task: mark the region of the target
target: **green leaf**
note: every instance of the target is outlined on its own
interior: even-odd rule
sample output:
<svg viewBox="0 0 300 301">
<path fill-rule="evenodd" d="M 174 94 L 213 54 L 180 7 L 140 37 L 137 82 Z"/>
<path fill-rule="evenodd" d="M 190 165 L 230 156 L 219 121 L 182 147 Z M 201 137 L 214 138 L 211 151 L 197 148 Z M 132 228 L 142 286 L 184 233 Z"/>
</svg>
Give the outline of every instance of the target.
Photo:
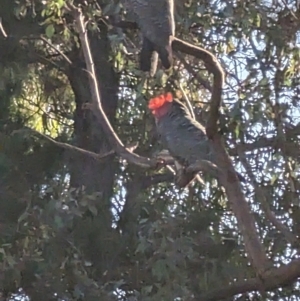
<svg viewBox="0 0 300 301">
<path fill-rule="evenodd" d="M 51 24 L 47 26 L 45 31 L 46 35 L 48 38 L 52 38 L 53 34 L 54 36 L 55 30 L 54 26 L 55 25 Z"/>
<path fill-rule="evenodd" d="M 7 262 L 10 267 L 13 267 L 16 263 L 15 259 L 10 255 L 7 254 L 5 257 L 5 258 Z"/>
<path fill-rule="evenodd" d="M 137 247 L 135 252 L 136 254 L 139 253 L 144 253 L 145 251 L 148 247 L 148 243 L 146 239 L 142 237 L 140 240 L 140 242 Z"/>
<path fill-rule="evenodd" d="M 63 228 L 64 226 L 64 224 L 62 218 L 60 216 L 56 215 L 54 219 L 55 224 L 57 227 L 58 228 Z"/>
<path fill-rule="evenodd" d="M 151 293 L 153 289 L 153 285 L 148 285 L 143 287 L 142 288 L 142 294 L 147 295 Z"/>
<path fill-rule="evenodd" d="M 259 86 L 266 86 L 268 84 L 269 80 L 269 79 L 265 77 L 261 79 L 259 83 Z"/>
<path fill-rule="evenodd" d="M 56 4 L 59 9 L 60 9 L 65 5 L 65 1 L 63 0 L 57 0 Z"/>
<path fill-rule="evenodd" d="M 166 260 L 161 259 L 154 263 L 153 267 L 152 268 L 152 272 L 153 276 L 157 278 L 159 282 L 160 281 L 163 279 L 166 279 L 168 276 L 168 270 L 166 262 Z"/>
<path fill-rule="evenodd" d="M 92 205 L 89 205 L 88 208 L 91 213 L 95 216 L 99 215 L 98 214 L 98 211 L 96 207 Z"/>
<path fill-rule="evenodd" d="M 19 223 L 26 219 L 28 216 L 29 215 L 27 211 L 24 211 L 26 212 L 22 213 L 18 219 L 18 223 Z"/>
</svg>

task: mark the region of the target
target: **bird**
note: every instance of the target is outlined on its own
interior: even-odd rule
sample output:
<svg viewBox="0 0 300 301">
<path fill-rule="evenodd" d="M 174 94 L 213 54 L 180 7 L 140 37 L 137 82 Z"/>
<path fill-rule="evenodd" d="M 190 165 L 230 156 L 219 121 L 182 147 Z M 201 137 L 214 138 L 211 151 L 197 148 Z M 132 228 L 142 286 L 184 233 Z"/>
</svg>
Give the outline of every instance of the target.
<svg viewBox="0 0 300 301">
<path fill-rule="evenodd" d="M 187 167 L 195 163 L 200 160 L 205 160 L 217 165 L 215 162 L 215 155 L 211 143 L 206 135 L 204 126 L 193 118 L 187 107 L 177 99 L 173 97 L 172 93 L 169 92 L 153 98 L 149 99 L 148 107 L 155 118 L 157 132 L 163 145 L 170 153 L 173 158 L 180 163 L 183 167 Z M 185 187 L 193 180 L 197 173 L 184 171 L 184 178 L 179 186 Z M 238 174 L 239 179 L 243 179 L 243 177 Z"/>
<path fill-rule="evenodd" d="M 131 13 L 141 32 L 143 37 L 142 46 L 140 54 L 140 69 L 145 72 L 149 72 L 152 77 L 155 73 L 157 68 L 158 56 L 160 59 L 163 67 L 167 70 L 171 68 L 173 63 L 172 50 L 172 41 L 175 35 L 174 6 L 173 0 L 124 0 L 126 9 Z"/>
</svg>

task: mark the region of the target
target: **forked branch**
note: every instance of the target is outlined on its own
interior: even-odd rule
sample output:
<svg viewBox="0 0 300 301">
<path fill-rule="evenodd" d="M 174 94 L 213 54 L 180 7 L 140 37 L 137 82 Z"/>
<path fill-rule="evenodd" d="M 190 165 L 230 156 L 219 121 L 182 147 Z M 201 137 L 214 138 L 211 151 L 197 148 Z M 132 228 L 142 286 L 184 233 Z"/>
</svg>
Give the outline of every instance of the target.
<svg viewBox="0 0 300 301">
<path fill-rule="evenodd" d="M 214 78 L 211 99 L 211 105 L 209 118 L 206 129 L 207 136 L 211 139 L 213 148 L 216 152 L 216 156 L 217 164 L 221 171 L 219 178 L 226 191 L 229 202 L 238 222 L 239 228 L 244 238 L 246 251 L 257 273 L 262 276 L 265 270 L 270 266 L 265 252 L 258 236 L 255 226 L 255 222 L 253 217 L 250 212 L 250 208 L 247 204 L 231 160 L 226 150 L 218 131 L 219 108 L 221 103 L 224 78 L 224 73 L 222 68 L 216 57 L 208 51 L 202 48 L 193 45 L 176 38 L 174 38 L 172 44 L 173 50 L 181 52 L 191 55 L 203 61 L 208 71 L 213 74 Z M 130 23 L 126 22 L 118 25 L 124 28 L 124 27 L 128 28 Z M 204 168 L 203 162 L 201 169 Z"/>
<path fill-rule="evenodd" d="M 300 261 L 296 260 L 279 268 L 274 268 L 268 269 L 270 263 L 267 258 L 265 251 L 261 243 L 256 230 L 254 219 L 244 196 L 231 160 L 222 141 L 222 137 L 217 132 L 217 124 L 219 116 L 219 107 L 221 103 L 222 91 L 224 79 L 224 74 L 222 68 L 214 56 L 208 51 L 175 38 L 172 45 L 175 51 L 179 51 L 196 57 L 204 61 L 206 67 L 214 76 L 214 82 L 211 101 L 211 107 L 209 119 L 207 126 L 207 135 L 212 141 L 213 148 L 216 150 L 216 161 L 221 173 L 219 178 L 226 191 L 229 202 L 238 222 L 239 228 L 244 238 L 246 251 L 258 274 L 264 278 L 264 289 L 270 290 L 287 285 L 297 280 L 300 275 Z M 235 283 L 229 286 L 212 291 L 196 297 L 195 299 L 201 301 L 211 301 L 230 298 L 235 295 L 261 289 L 261 280 L 257 278 L 253 278 L 245 281 Z M 244 146 L 245 148 L 254 149 L 262 147 L 272 146 L 273 141 L 259 141 L 259 143 Z M 113 24 L 125 28 L 136 28 L 132 23 L 126 22 L 121 24 Z M 231 150 L 231 154 L 237 155 L 236 150 Z M 299 153 L 295 151 L 297 157 Z"/>
<path fill-rule="evenodd" d="M 217 124 L 219 117 L 219 107 L 221 103 L 222 93 L 224 78 L 224 71 L 214 55 L 202 48 L 190 44 L 175 38 L 172 45 L 174 49 L 196 57 L 204 61 L 205 66 L 209 72 L 213 73 L 214 77 L 213 89 L 211 97 L 211 105 L 210 114 L 206 130 L 216 154 L 216 163 L 221 172 L 219 176 L 220 182 L 224 186 L 229 203 L 237 219 L 240 231 L 244 239 L 246 251 L 257 273 L 263 277 L 264 272 L 269 268 L 271 264 L 268 260 L 264 249 L 260 240 L 255 226 L 255 222 L 240 185 L 239 180 L 227 151 L 221 137 L 218 133 L 217 128 Z"/>
<path fill-rule="evenodd" d="M 72 14 L 76 22 L 76 26 L 79 36 L 85 60 L 88 73 L 89 82 L 91 90 L 92 97 L 92 101 L 89 107 L 95 115 L 99 121 L 112 147 L 116 152 L 120 156 L 124 159 L 131 163 L 144 167 L 154 167 L 157 165 L 157 161 L 153 159 L 148 158 L 139 156 L 126 148 L 115 132 L 110 123 L 102 107 L 100 94 L 97 81 L 94 65 L 90 49 L 89 44 L 87 33 L 84 22 L 84 17 L 80 9 L 69 3 L 66 6 L 67 10 Z"/>
</svg>

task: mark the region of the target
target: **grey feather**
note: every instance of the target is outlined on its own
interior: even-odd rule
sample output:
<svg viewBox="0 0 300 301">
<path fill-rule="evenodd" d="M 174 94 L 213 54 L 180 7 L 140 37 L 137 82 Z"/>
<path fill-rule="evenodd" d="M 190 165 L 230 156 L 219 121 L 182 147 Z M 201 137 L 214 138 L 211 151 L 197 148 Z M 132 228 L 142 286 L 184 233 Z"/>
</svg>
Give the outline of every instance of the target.
<svg viewBox="0 0 300 301">
<path fill-rule="evenodd" d="M 195 163 L 199 160 L 207 160 L 217 165 L 215 158 L 215 154 L 210 141 L 206 135 L 204 126 L 195 120 L 191 115 L 189 110 L 184 104 L 173 98 L 173 102 L 168 104 L 170 107 L 166 114 L 161 117 L 156 119 L 156 126 L 162 142 L 165 148 L 169 150 L 170 154 L 182 165 L 186 167 Z M 186 173 L 184 181 L 182 183 L 182 187 L 187 185 L 194 177 L 197 173 Z M 240 181 L 245 182 L 245 178 L 241 174 L 237 173 L 237 175 Z"/>
<path fill-rule="evenodd" d="M 144 37 L 143 42 L 143 46 L 141 56 L 141 69 L 144 71 L 149 71 L 154 68 L 156 71 L 156 67 L 151 66 L 158 63 L 149 53 L 157 53 L 162 62 L 162 65 L 168 70 L 172 64 L 172 39 L 175 35 L 174 6 L 173 0 L 123 0 L 126 8 L 132 14 L 140 29 Z"/>
<path fill-rule="evenodd" d="M 158 132 L 165 147 L 170 151 L 171 155 L 184 165 L 189 165 L 194 163 L 198 160 L 205 160 L 212 161 L 213 157 L 213 152 L 209 141 L 205 133 L 205 128 L 200 123 L 193 119 L 185 105 L 174 99 L 171 104 L 171 108 L 166 115 L 156 120 Z"/>
</svg>

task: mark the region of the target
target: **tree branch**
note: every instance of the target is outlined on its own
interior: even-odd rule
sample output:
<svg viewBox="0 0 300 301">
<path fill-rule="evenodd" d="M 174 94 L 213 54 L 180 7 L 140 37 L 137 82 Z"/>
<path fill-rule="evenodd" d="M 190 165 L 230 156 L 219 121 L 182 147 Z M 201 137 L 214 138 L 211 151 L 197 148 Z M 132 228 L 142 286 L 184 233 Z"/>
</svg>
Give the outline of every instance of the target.
<svg viewBox="0 0 300 301">
<path fill-rule="evenodd" d="M 210 112 L 208 120 L 206 127 L 206 133 L 209 139 L 212 139 L 217 132 L 218 128 L 217 123 L 219 119 L 219 107 L 221 103 L 222 96 L 222 92 L 224 80 L 224 74 L 223 69 L 215 56 L 210 52 L 202 48 L 198 47 L 176 38 L 173 39 L 172 46 L 176 51 L 180 51 L 198 58 L 202 60 L 206 68 L 209 72 L 213 74 L 214 78 L 211 99 L 210 108 Z"/>
<path fill-rule="evenodd" d="M 220 183 L 224 186 L 229 202 L 238 222 L 239 228 L 244 238 L 246 251 L 254 267 L 259 275 L 262 275 L 264 271 L 268 268 L 268 261 L 266 254 L 260 241 L 256 230 L 253 216 L 251 214 L 240 185 L 238 181 L 237 175 L 234 169 L 230 158 L 218 133 L 217 124 L 219 117 L 219 107 L 221 103 L 222 93 L 224 78 L 224 72 L 216 57 L 211 53 L 204 49 L 193 45 L 176 38 L 174 38 L 172 45 L 173 49 L 193 56 L 203 60 L 205 66 L 209 72 L 213 74 L 214 78 L 213 88 L 211 98 L 211 105 L 209 119 L 206 128 L 206 133 L 209 139 L 211 139 L 213 147 L 216 152 L 216 156 L 217 164 L 221 171 L 220 178 Z"/>
<path fill-rule="evenodd" d="M 195 77 L 200 84 L 210 92 L 213 90 L 209 82 L 203 78 L 196 72 L 195 71 L 192 67 L 185 59 L 181 53 L 175 52 L 175 54 L 179 59 L 183 65 L 185 69 Z"/>
<path fill-rule="evenodd" d="M 252 263 L 258 274 L 262 276 L 264 272 L 270 266 L 264 249 L 259 239 L 255 226 L 255 222 L 253 217 L 250 212 L 250 209 L 246 201 L 230 158 L 227 152 L 220 136 L 217 132 L 217 123 L 219 116 L 219 107 L 221 103 L 222 91 L 224 79 L 224 73 L 222 68 L 214 55 L 207 51 L 178 39 L 174 39 L 172 46 L 177 50 L 184 52 L 187 54 L 192 55 L 204 61 L 206 67 L 214 76 L 213 90 L 211 98 L 211 105 L 210 114 L 206 129 L 207 135 L 212 141 L 212 144 L 216 153 L 216 162 L 221 171 L 220 180 L 221 184 L 224 186 L 228 200 L 237 219 L 239 227 L 244 239 L 246 251 Z"/>
<path fill-rule="evenodd" d="M 287 286 L 296 281 L 299 276 L 300 278 L 300 260 L 294 260 L 288 264 L 278 268 L 273 268 L 266 272 L 264 279 L 264 287 L 266 291 L 274 290 L 274 289 Z M 244 281 L 240 281 L 228 286 L 214 290 L 199 296 L 195 299 L 198 301 L 214 301 L 221 300 L 233 297 L 235 295 L 253 291 L 258 291 L 261 286 L 260 280 L 256 278 L 254 278 Z"/>
<path fill-rule="evenodd" d="M 174 181 L 174 175 L 170 172 L 163 174 L 159 174 L 147 176 L 143 176 L 140 174 L 136 174 L 134 178 L 128 183 L 127 187 L 127 191 L 125 203 L 122 211 L 120 214 L 120 218 L 118 223 L 118 227 L 119 227 L 126 233 L 131 234 L 132 237 L 135 237 L 135 233 L 133 236 L 133 232 L 137 229 L 138 225 L 138 220 L 140 213 L 142 200 L 139 197 L 140 193 L 146 189 L 147 189 L 153 185 L 156 185 L 162 182 L 169 182 Z"/>
<path fill-rule="evenodd" d="M 98 161 L 103 159 L 110 155 L 114 154 L 116 152 L 113 150 L 111 150 L 102 154 L 97 154 L 93 152 L 74 146 L 67 143 L 60 142 L 55 140 L 50 137 L 35 130 L 31 129 L 19 129 L 21 130 L 16 130 L 12 132 L 12 135 L 20 133 L 32 133 L 41 137 L 50 142 L 58 147 L 77 153 L 81 155 L 87 156 L 94 159 Z M 133 145 L 126 147 L 132 151 L 139 145 L 137 144 Z"/>
<path fill-rule="evenodd" d="M 107 136 L 112 147 L 116 152 L 120 156 L 124 159 L 133 164 L 138 165 L 144 167 L 154 167 L 158 164 L 156 160 L 143 157 L 131 152 L 124 146 L 122 142 L 114 131 L 102 107 L 100 95 L 96 76 L 95 72 L 94 65 L 91 53 L 88 40 L 87 33 L 84 22 L 84 18 L 80 9 L 69 3 L 66 5 L 66 9 L 73 15 L 76 22 L 76 26 L 78 31 L 85 60 L 87 68 L 90 87 L 91 88 L 92 100 L 89 107 L 99 121 L 104 131 Z"/>
<path fill-rule="evenodd" d="M 216 164 L 221 171 L 220 177 L 220 183 L 224 186 L 229 203 L 237 219 L 239 229 L 243 235 L 246 251 L 258 275 L 264 278 L 263 273 L 271 266 L 271 262 L 269 262 L 262 244 L 260 241 L 255 225 L 254 219 L 250 212 L 251 212 L 244 195 L 236 173 L 233 167 L 232 162 L 224 146 L 221 138 L 218 133 L 212 141 L 215 152 Z"/>
<path fill-rule="evenodd" d="M 209 72 L 213 74 L 214 78 L 212 90 L 210 113 L 206 128 L 207 137 L 211 139 L 217 132 L 218 128 L 217 124 L 219 117 L 219 107 L 221 103 L 222 95 L 222 90 L 225 76 L 222 68 L 216 57 L 210 52 L 200 47 L 193 45 L 174 37 L 172 43 L 172 48 L 176 51 L 182 52 L 195 57 L 202 60 L 206 68 Z M 123 21 L 119 22 L 115 22 L 113 25 L 123 28 L 136 29 L 137 27 L 136 23 L 132 22 Z"/>
<path fill-rule="evenodd" d="M 72 65 L 72 61 L 59 49 L 45 38 L 41 36 L 37 37 L 33 37 L 33 36 L 31 37 L 26 37 L 23 39 L 32 40 L 41 40 L 45 43 L 56 52 L 63 57 L 66 62 L 70 65 Z"/>
<path fill-rule="evenodd" d="M 185 169 L 188 171 L 186 172 L 196 172 L 203 171 L 209 173 L 209 174 L 217 179 L 220 179 L 220 176 L 222 171 L 216 165 L 209 161 L 205 160 L 198 160 L 197 162 L 187 167 L 189 168 Z M 238 173 L 236 173 L 239 180 L 239 181 L 244 182 L 245 182 L 245 178 L 241 175 Z"/>
<path fill-rule="evenodd" d="M 4 37 L 5 38 L 9 37 L 8 36 L 5 30 L 4 29 L 2 22 L 2 18 L 0 18 L 0 31 Z"/>
<path fill-rule="evenodd" d="M 192 118 L 195 120 L 195 116 L 193 108 L 189 99 L 186 93 L 181 84 L 182 83 L 179 83 L 179 87 L 182 93 L 186 103 L 187 107 L 188 108 Z"/>
</svg>

